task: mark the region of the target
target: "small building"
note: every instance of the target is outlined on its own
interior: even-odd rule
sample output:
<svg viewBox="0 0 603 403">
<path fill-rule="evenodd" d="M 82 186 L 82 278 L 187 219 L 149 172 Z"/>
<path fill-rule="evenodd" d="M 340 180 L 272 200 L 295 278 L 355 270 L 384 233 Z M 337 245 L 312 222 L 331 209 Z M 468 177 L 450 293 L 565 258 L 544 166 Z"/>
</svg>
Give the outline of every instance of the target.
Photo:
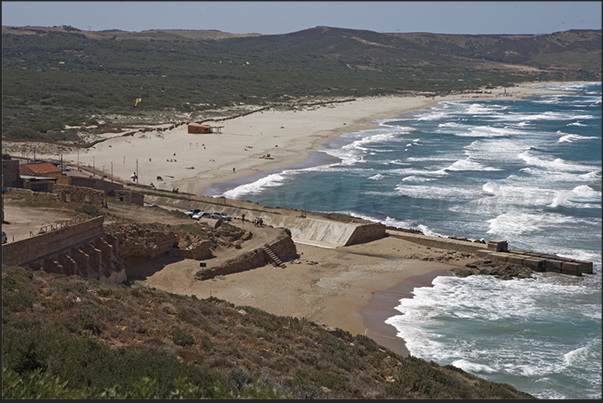
<svg viewBox="0 0 603 403">
<path fill-rule="evenodd" d="M 212 133 L 212 127 L 208 125 L 204 125 L 192 123 L 188 125 L 188 133 L 198 134 L 201 133 Z"/>
<path fill-rule="evenodd" d="M 221 129 L 225 126 L 216 126 L 204 125 L 195 123 L 191 123 L 189 124 L 188 125 L 188 133 L 190 134 L 211 133 L 221 133 Z"/>
<path fill-rule="evenodd" d="M 20 177 L 22 182 L 21 187 L 27 189 L 38 192 L 53 192 L 53 187 L 57 180 L 57 178 L 42 176 L 21 175 Z"/>
<path fill-rule="evenodd" d="M 19 171 L 21 175 L 31 175 L 40 176 L 57 177 L 62 174 L 62 171 L 55 165 L 49 162 L 42 162 L 44 163 L 39 163 L 21 164 L 19 167 Z"/>
</svg>

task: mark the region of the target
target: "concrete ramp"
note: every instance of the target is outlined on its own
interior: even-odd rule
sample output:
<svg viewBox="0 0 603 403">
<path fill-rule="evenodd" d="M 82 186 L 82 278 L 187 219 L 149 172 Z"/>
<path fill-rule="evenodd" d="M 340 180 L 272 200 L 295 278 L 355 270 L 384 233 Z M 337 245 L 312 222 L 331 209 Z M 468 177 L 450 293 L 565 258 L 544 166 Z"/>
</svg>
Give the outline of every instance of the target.
<svg viewBox="0 0 603 403">
<path fill-rule="evenodd" d="M 366 240 L 358 236 L 366 228 L 371 228 L 371 234 L 374 230 L 375 224 L 348 223 L 310 218 L 305 218 L 288 216 L 273 214 L 261 214 L 264 224 L 276 227 L 283 227 L 290 230 L 293 241 L 297 243 L 328 248 L 334 248 L 349 245 L 353 243 L 359 243 Z M 370 238 L 377 239 L 383 236 L 383 234 Z M 355 242 L 356 239 L 361 242 Z"/>
</svg>

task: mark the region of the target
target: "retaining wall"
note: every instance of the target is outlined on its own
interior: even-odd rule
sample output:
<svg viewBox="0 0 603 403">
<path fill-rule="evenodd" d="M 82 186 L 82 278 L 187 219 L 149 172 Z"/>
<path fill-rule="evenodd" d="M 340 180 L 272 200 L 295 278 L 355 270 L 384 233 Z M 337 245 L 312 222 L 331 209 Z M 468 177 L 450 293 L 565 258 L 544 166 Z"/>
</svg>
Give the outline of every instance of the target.
<svg viewBox="0 0 603 403">
<path fill-rule="evenodd" d="M 2 246 L 2 262 L 3 266 L 7 266 L 22 265 L 52 253 L 71 246 L 104 234 L 103 225 L 104 217 L 101 216 L 79 223 L 40 234 L 21 240 L 4 244 Z"/>
<path fill-rule="evenodd" d="M 233 259 L 215 267 L 208 267 L 208 271 L 197 279 L 204 280 L 209 279 L 216 276 L 245 271 L 264 266 L 271 260 L 263 249 L 256 249 L 256 250 Z M 269 249 L 280 259 L 283 261 L 298 257 L 297 251 L 295 245 L 291 237 L 285 237 L 269 245 Z"/>
</svg>

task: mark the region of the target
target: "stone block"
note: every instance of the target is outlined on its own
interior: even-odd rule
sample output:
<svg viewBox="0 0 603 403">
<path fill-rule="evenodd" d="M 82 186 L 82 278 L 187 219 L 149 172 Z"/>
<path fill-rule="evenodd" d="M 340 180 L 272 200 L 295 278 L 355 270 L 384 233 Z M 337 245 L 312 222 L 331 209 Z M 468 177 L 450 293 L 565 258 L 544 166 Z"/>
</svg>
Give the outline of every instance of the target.
<svg viewBox="0 0 603 403">
<path fill-rule="evenodd" d="M 573 263 L 579 263 L 581 267 L 581 273 L 592 274 L 593 272 L 593 264 L 594 263 L 585 261 L 577 260 L 571 259 L 573 260 L 569 260 Z"/>
<path fill-rule="evenodd" d="M 489 250 L 497 252 L 504 252 L 508 251 L 508 244 L 506 240 L 491 240 L 488 242 L 487 249 Z"/>
<path fill-rule="evenodd" d="M 481 257 L 489 257 L 491 253 L 493 253 L 492 251 L 488 250 L 478 250 L 474 253 L 478 256 Z"/>
<path fill-rule="evenodd" d="M 509 254 L 505 252 L 493 252 L 488 256 L 495 262 L 507 262 L 507 260 L 509 256 Z"/>
<path fill-rule="evenodd" d="M 561 272 L 567 274 L 575 275 L 580 276 L 582 275 L 582 267 L 580 263 L 570 262 L 563 262 L 561 268 Z"/>
<path fill-rule="evenodd" d="M 510 253 L 519 254 L 526 254 L 530 252 L 531 251 L 520 249 L 513 249 L 509 250 Z"/>
<path fill-rule="evenodd" d="M 545 266 L 544 268 L 545 261 L 544 259 L 540 259 L 533 257 L 529 257 L 531 258 L 525 258 L 523 261 L 523 265 L 533 270 L 538 272 L 542 272 L 545 271 Z"/>
<path fill-rule="evenodd" d="M 507 260 L 507 262 L 511 264 L 522 265 L 525 258 L 526 257 L 521 255 L 515 254 L 509 254 Z"/>
<path fill-rule="evenodd" d="M 545 259 L 545 271 L 550 272 L 561 272 L 561 267 L 564 262 L 560 260 L 552 259 Z"/>
</svg>

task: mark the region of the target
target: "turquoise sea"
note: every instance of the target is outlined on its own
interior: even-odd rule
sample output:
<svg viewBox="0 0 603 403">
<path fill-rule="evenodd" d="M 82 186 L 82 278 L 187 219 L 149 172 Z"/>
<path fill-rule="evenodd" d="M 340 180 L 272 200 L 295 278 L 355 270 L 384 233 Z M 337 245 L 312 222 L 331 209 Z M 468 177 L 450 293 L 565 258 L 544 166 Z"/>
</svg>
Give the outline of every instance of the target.
<svg viewBox="0 0 603 403">
<path fill-rule="evenodd" d="M 444 365 L 451 364 L 490 381 L 508 383 L 541 399 L 602 399 L 601 294 L 601 83 L 570 83 L 547 87 L 562 92 L 558 95 L 540 95 L 517 101 L 503 98 L 483 101 L 447 101 L 429 109 L 378 121 L 379 128 L 346 134 L 326 144 L 322 153 L 337 158 L 327 165 L 292 168 L 260 175 L 250 183 L 228 183 L 206 190 L 205 194 L 253 201 L 268 206 L 347 214 L 397 227 L 417 229 L 428 235 L 485 240 L 506 239 L 510 248 L 526 249 L 594 262 L 594 274 L 579 277 L 543 272 L 529 279 L 503 281 L 489 276 L 437 277 L 431 287 L 415 288 L 413 298 L 403 299 L 397 309 L 401 313 L 387 320 L 404 340 L 411 354 Z"/>
</svg>

